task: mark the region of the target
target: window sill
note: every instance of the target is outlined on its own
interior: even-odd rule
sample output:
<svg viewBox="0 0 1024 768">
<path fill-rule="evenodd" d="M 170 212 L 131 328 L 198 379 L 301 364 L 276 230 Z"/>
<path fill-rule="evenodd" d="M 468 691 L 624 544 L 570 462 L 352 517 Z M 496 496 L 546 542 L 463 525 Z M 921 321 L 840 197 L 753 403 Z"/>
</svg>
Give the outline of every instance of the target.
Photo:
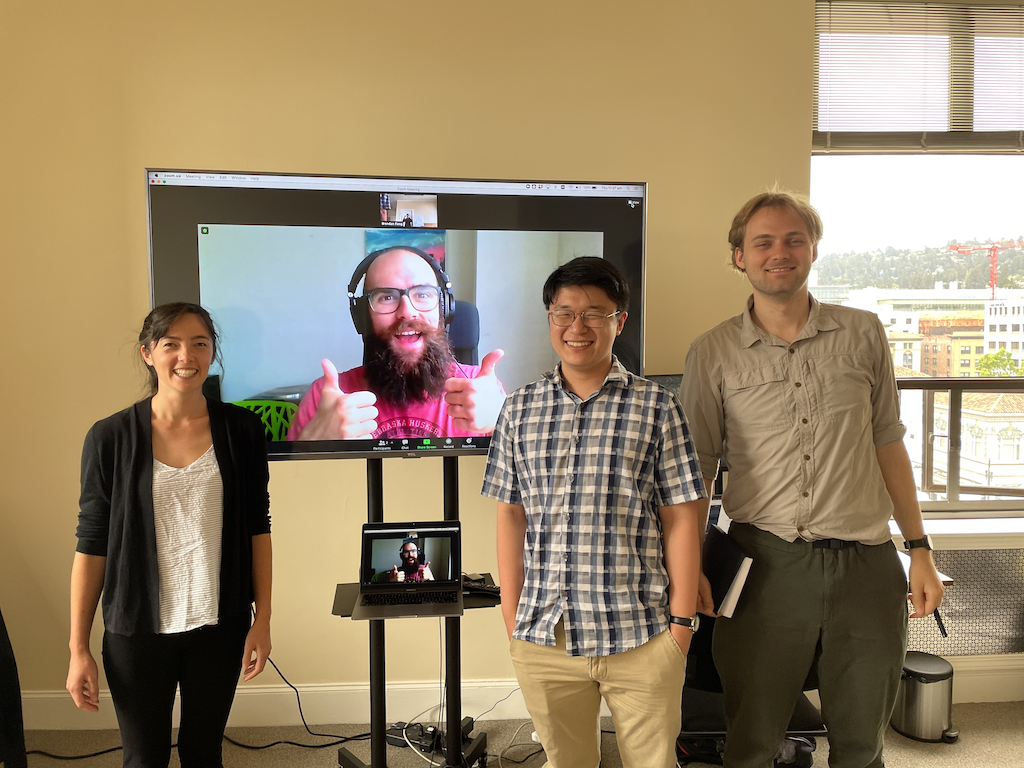
<svg viewBox="0 0 1024 768">
<path fill-rule="evenodd" d="M 1000 517 L 996 518 L 924 519 L 925 532 L 930 536 L 935 549 L 953 550 L 1024 549 L 1024 517 Z M 903 538 L 895 521 L 891 519 L 889 524 L 895 543 L 902 548 Z"/>
</svg>

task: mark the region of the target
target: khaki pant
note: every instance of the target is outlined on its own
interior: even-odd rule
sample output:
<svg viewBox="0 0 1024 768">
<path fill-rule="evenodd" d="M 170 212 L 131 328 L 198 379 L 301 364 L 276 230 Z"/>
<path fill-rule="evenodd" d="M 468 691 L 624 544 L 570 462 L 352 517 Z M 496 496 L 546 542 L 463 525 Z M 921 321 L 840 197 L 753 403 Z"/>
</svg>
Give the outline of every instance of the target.
<svg viewBox="0 0 1024 768">
<path fill-rule="evenodd" d="M 513 639 L 509 648 L 524 700 L 547 756 L 546 768 L 598 768 L 600 761 L 600 703 L 603 696 L 612 715 L 623 768 L 672 768 L 676 765 L 675 740 L 680 730 L 681 698 L 686 660 L 670 632 L 666 631 L 636 649 L 604 657 L 566 656 L 564 625 L 560 621 L 555 630 L 556 646 L 550 647 Z"/>
</svg>

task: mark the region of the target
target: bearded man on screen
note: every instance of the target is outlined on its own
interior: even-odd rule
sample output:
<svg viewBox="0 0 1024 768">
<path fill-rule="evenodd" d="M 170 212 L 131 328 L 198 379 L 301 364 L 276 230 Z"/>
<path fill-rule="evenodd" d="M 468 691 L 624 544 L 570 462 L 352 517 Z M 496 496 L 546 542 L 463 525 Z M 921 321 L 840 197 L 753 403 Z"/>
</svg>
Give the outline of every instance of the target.
<svg viewBox="0 0 1024 768">
<path fill-rule="evenodd" d="M 421 437 L 490 436 L 506 394 L 494 370 L 504 351 L 495 349 L 484 357 L 480 366 L 462 365 L 453 357 L 446 330 L 455 303 L 445 274 L 431 256 L 411 246 L 395 246 L 371 253 L 356 270 L 349 293 L 353 320 L 364 341 L 364 364 L 339 374 L 331 359 L 322 360 L 324 375 L 315 381 L 303 397 L 288 434 L 288 440 L 324 440 Z M 365 273 L 363 295 L 356 297 L 354 291 Z"/>
</svg>

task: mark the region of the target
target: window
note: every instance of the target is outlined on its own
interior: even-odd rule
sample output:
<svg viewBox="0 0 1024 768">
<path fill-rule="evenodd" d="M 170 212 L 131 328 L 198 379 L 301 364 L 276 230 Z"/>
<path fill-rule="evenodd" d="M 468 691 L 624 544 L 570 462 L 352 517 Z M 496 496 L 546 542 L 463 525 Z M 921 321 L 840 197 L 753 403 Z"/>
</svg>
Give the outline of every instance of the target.
<svg viewBox="0 0 1024 768">
<path fill-rule="evenodd" d="M 913 355 L 909 352 L 905 352 L 903 356 L 903 367 L 913 367 Z"/>
<path fill-rule="evenodd" d="M 1006 342 L 1001 341 L 997 343 L 1000 350 L 1005 350 L 1006 348 Z"/>
<path fill-rule="evenodd" d="M 1002 332 L 1006 332 L 1007 328 L 1007 324 L 1000 324 L 999 327 L 999 331 Z"/>
<path fill-rule="evenodd" d="M 1020 347 L 1019 342 L 1011 342 L 1011 350 L 1018 350 Z"/>
<path fill-rule="evenodd" d="M 991 398 L 986 382 L 972 382 L 978 356 L 1011 342 L 1003 320 L 1020 325 L 1023 311 L 1018 301 L 990 301 L 988 252 L 979 246 L 999 240 L 1009 247 L 999 253 L 999 288 L 1024 287 L 1024 244 L 1009 246 L 1009 241 L 1022 238 L 1020 213 L 1024 206 L 1024 48 L 1024 3 L 995 7 L 959 3 L 817 0 L 811 174 L 812 200 L 826 227 L 815 267 L 817 284 L 845 297 L 841 303 L 875 312 L 889 329 L 897 331 L 903 316 L 903 340 L 889 339 L 894 360 L 936 376 L 963 376 L 959 390 L 950 378 L 948 391 L 925 389 L 923 379 L 901 378 L 904 419 L 910 420 L 907 439 L 923 504 L 948 504 L 946 511 L 965 511 L 956 504 L 993 498 L 987 487 L 1007 489 L 1015 509 L 1024 510 L 1024 464 L 1016 460 L 995 483 L 986 483 L 985 470 L 1001 455 L 1011 455 L 1013 442 L 997 433 L 1015 423 L 1024 430 L 1024 379 L 1015 381 L 1000 406 L 1020 412 L 968 414 L 977 397 Z M 958 357 L 939 372 L 935 340 L 927 341 L 930 331 L 957 336 Z M 960 416 L 956 427 L 937 429 L 923 420 L 949 414 L 955 400 Z M 951 454 L 946 435 L 956 429 L 963 454 Z M 912 330 L 921 333 L 913 344 L 904 343 Z M 981 432 L 967 432 L 975 421 Z"/>
<path fill-rule="evenodd" d="M 1001 430 L 998 434 L 998 461 L 1019 461 L 1021 457 L 1021 438 L 1024 433 L 1015 428 L 1008 428 Z"/>
<path fill-rule="evenodd" d="M 1020 324 L 1012 324 L 1012 332 L 1016 332 L 1014 333 L 1020 332 Z"/>
</svg>

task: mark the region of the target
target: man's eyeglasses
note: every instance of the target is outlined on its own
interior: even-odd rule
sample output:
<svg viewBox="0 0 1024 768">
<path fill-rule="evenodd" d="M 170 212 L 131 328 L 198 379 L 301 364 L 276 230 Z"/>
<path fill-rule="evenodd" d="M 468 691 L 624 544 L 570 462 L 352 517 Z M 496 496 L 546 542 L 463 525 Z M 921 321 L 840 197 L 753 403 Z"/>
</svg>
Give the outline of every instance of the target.
<svg viewBox="0 0 1024 768">
<path fill-rule="evenodd" d="M 556 310 L 547 312 L 553 324 L 560 327 L 569 327 L 574 323 L 577 316 L 581 317 L 585 326 L 592 328 L 600 328 L 604 326 L 608 319 L 621 314 L 621 310 L 609 314 L 590 312 L 577 313 L 567 310 Z"/>
<path fill-rule="evenodd" d="M 418 285 L 405 289 L 386 287 L 372 289 L 365 294 L 371 310 L 379 314 L 390 314 L 396 312 L 403 296 L 407 296 L 410 302 L 415 309 L 422 312 L 430 311 L 436 308 L 439 303 L 441 288 L 435 285 Z"/>
</svg>

